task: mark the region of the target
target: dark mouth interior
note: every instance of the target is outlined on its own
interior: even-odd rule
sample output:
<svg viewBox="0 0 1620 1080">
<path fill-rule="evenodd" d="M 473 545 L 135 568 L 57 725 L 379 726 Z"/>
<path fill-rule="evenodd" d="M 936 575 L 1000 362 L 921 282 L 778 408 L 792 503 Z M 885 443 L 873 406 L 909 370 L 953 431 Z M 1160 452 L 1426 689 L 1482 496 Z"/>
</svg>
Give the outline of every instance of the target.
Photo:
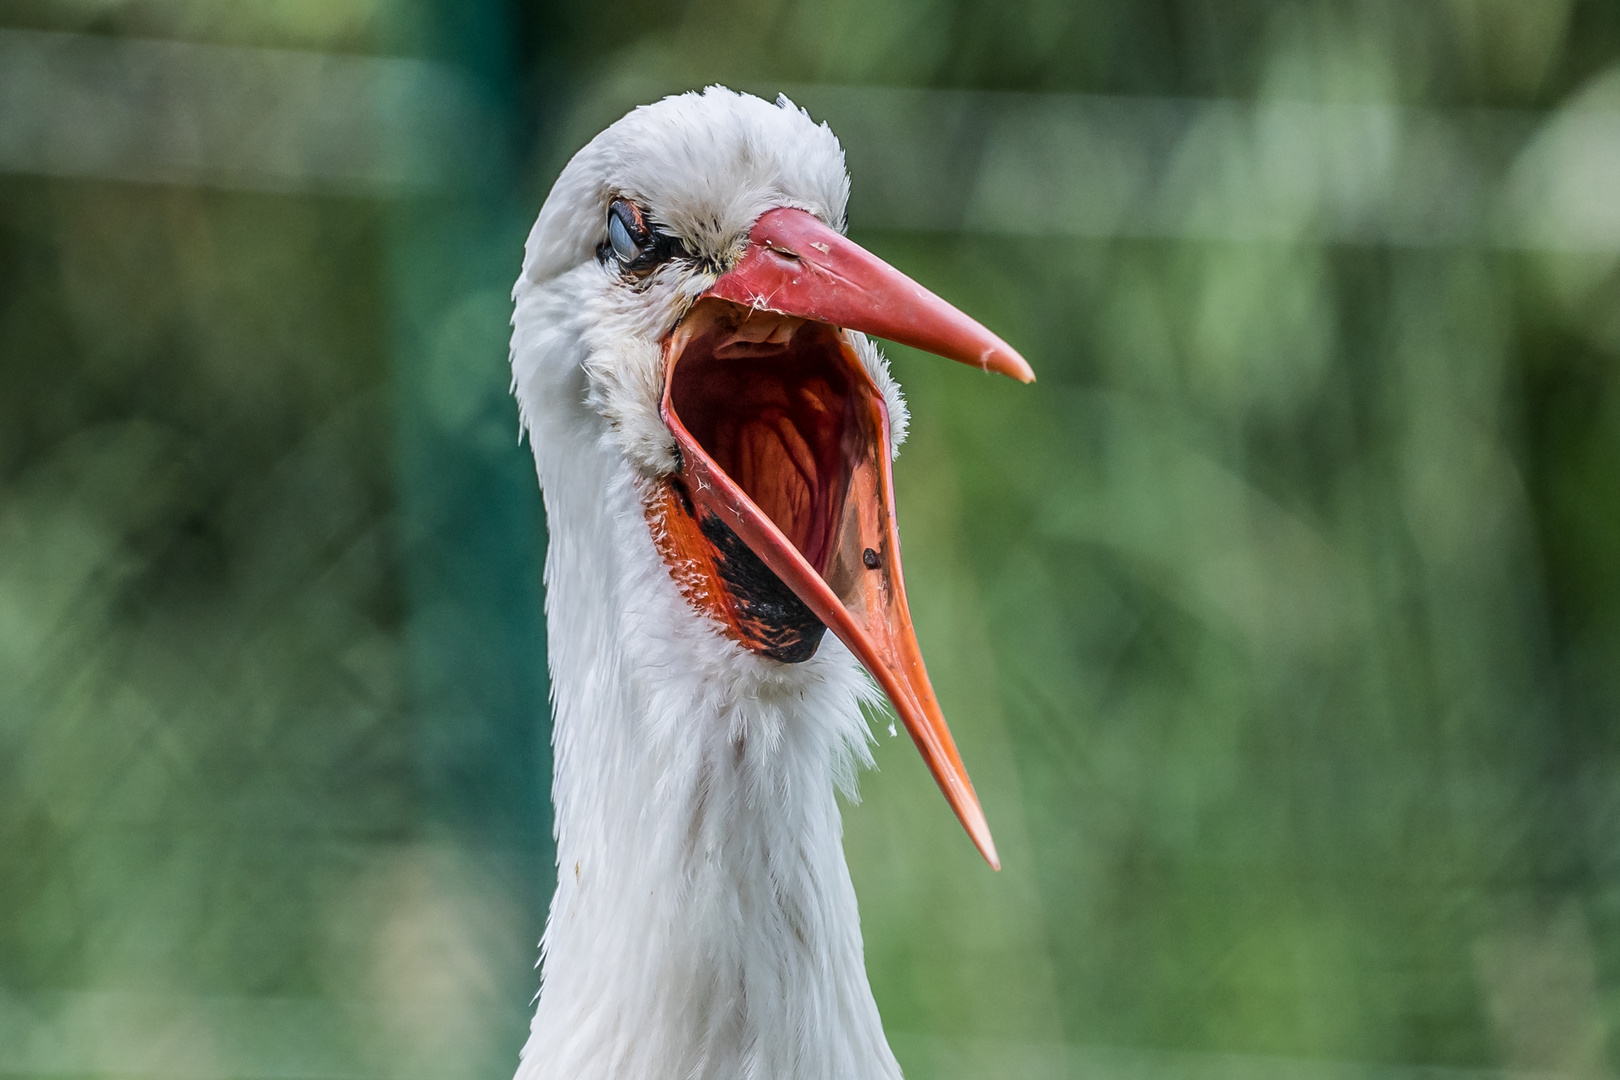
<svg viewBox="0 0 1620 1080">
<path fill-rule="evenodd" d="M 715 324 L 686 345 L 672 374 L 670 406 L 692 437 L 789 539 L 819 575 L 826 573 L 860 436 L 850 368 L 834 328 L 817 322 L 778 323 L 770 341 L 752 341 L 733 326 Z"/>
</svg>

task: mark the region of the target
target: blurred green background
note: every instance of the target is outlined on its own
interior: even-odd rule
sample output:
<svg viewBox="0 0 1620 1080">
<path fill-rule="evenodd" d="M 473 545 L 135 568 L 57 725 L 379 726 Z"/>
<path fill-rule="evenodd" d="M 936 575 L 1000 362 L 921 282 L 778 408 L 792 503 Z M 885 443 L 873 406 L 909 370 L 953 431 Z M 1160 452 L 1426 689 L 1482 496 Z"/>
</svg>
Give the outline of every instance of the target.
<svg viewBox="0 0 1620 1080">
<path fill-rule="evenodd" d="M 1006 860 L 1000 876 L 979 864 L 906 740 L 887 737 L 845 823 L 875 992 L 908 1077 L 1612 1078 L 1620 1055 L 1620 8 L 1610 0 L 1206 0 L 508 3 L 491 0 L 9 0 L 0 6 L 0 1077 L 504 1078 L 523 1042 L 550 879 L 541 508 L 506 386 L 507 294 L 527 227 L 566 156 L 631 105 L 715 81 L 797 100 L 844 138 L 853 179 L 851 235 L 1003 333 L 1041 375 L 1028 389 L 891 347 L 916 420 L 896 473 L 918 633 Z"/>
</svg>

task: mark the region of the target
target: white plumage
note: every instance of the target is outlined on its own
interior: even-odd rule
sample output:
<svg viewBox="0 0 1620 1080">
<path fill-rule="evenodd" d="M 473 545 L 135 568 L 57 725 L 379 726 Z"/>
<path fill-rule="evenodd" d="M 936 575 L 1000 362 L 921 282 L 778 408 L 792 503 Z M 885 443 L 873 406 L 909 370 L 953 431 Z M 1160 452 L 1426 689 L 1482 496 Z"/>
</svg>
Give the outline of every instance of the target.
<svg viewBox="0 0 1620 1080">
<path fill-rule="evenodd" d="M 524 268 L 514 290 L 513 385 L 538 469 L 550 531 L 545 581 L 554 712 L 554 800 L 559 876 L 542 947 L 542 987 L 518 1080 L 874 1079 L 899 1076 L 866 977 L 856 901 L 842 851 L 836 789 L 853 795 L 855 768 L 871 761 L 861 703 L 883 700 L 850 650 L 830 633 L 805 663 L 782 663 L 745 648 L 682 593 L 648 523 L 646 491 L 678 469 L 677 443 L 660 414 L 666 338 L 700 295 L 741 258 L 754 222 L 774 207 L 795 207 L 841 230 L 848 188 L 841 147 L 830 131 L 792 106 L 712 88 L 635 110 L 579 151 L 557 181 L 527 242 Z M 686 256 L 632 283 L 602 254 L 606 211 L 612 199 L 631 199 L 684 246 Z M 907 413 L 885 361 L 863 334 L 849 333 L 850 348 L 883 396 L 894 446 L 903 436 Z"/>
</svg>

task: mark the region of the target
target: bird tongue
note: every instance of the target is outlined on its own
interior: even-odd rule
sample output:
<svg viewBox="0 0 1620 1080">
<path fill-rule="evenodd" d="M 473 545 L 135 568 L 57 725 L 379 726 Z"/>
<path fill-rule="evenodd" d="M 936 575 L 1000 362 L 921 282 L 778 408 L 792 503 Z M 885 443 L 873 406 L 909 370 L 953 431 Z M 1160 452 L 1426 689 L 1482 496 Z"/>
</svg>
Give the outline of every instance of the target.
<svg viewBox="0 0 1620 1080">
<path fill-rule="evenodd" d="M 924 668 L 905 594 L 892 488 L 890 423 L 882 394 L 839 336 L 839 352 L 848 385 L 841 391 L 843 426 L 838 438 L 844 484 L 828 504 L 830 531 L 814 548 L 816 566 L 683 423 L 675 405 L 676 370 L 684 350 L 709 316 L 689 317 L 668 342 L 662 416 L 682 452 L 682 480 L 697 519 L 715 515 L 860 659 L 889 697 L 951 807 L 988 863 L 999 870 L 999 859 L 983 813 Z M 871 333 L 1027 382 L 1035 376 L 1017 353 L 981 325 L 803 211 L 784 208 L 766 213 L 754 224 L 745 256 L 704 295 L 788 318 L 762 318 L 750 329 L 746 318 L 712 350 L 718 360 L 740 357 L 770 364 L 770 354 L 786 352 L 803 320 Z M 704 299 L 693 312 L 712 311 L 712 301 Z"/>
</svg>

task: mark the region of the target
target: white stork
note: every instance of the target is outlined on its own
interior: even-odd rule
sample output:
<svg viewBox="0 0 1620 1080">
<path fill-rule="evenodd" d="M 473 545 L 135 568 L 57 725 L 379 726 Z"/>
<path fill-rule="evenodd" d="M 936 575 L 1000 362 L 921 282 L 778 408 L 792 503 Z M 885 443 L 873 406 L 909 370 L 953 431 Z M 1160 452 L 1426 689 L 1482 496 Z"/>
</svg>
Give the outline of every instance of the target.
<svg viewBox="0 0 1620 1080">
<path fill-rule="evenodd" d="M 561 172 L 532 231 L 514 294 L 513 385 L 538 468 L 550 533 L 545 579 L 553 698 L 558 882 L 542 944 L 542 985 L 518 1080 L 863 1080 L 899 1077 L 865 973 L 857 905 L 843 853 L 835 790 L 852 791 L 854 766 L 871 762 L 861 703 L 879 700 L 862 665 L 893 704 L 962 824 L 992 867 L 996 849 L 920 659 L 903 589 L 889 465 L 908 421 L 901 394 L 868 332 L 1029 382 L 1030 367 L 997 336 L 841 235 L 849 182 L 838 140 L 785 99 L 772 103 L 717 87 L 636 109 L 588 143 Z"/>
</svg>

